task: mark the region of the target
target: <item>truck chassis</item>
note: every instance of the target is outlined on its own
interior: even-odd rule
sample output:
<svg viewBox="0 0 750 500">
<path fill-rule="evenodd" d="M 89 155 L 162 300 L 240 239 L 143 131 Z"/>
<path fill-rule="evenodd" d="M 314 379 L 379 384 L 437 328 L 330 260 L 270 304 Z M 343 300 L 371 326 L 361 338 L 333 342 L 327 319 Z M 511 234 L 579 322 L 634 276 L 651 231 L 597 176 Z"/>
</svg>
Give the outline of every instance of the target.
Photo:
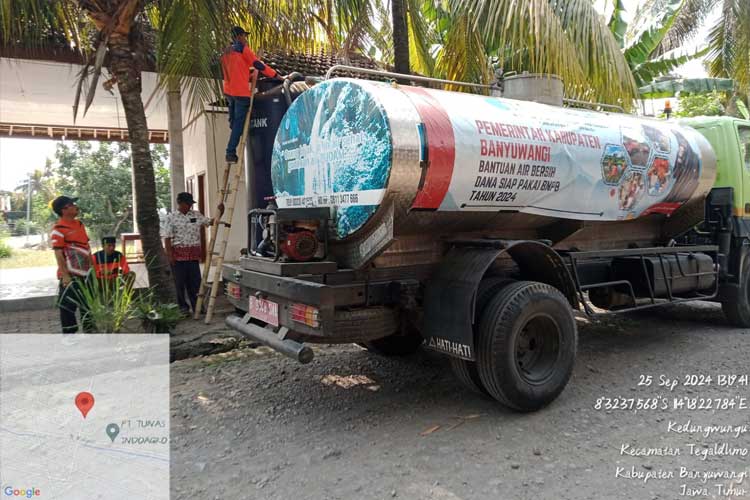
<svg viewBox="0 0 750 500">
<path fill-rule="evenodd" d="M 488 395 L 517 411 L 534 411 L 548 404 L 562 392 L 572 372 L 578 340 L 574 311 L 590 316 L 634 311 L 692 300 L 721 301 L 726 309 L 735 310 L 733 322 L 744 321 L 735 311 L 748 303 L 746 279 L 741 270 L 748 266 L 746 237 L 731 236 L 732 226 L 721 191 L 708 198 L 705 232 L 695 231 L 665 246 L 587 251 L 555 249 L 547 240 L 453 239 L 443 240 L 444 253 L 440 261 L 416 265 L 377 268 L 341 269 L 333 259 L 311 262 L 284 262 L 277 257 L 244 256 L 238 264 L 224 264 L 223 273 L 227 297 L 239 313 L 227 318 L 227 324 L 241 333 L 305 364 L 314 358 L 308 343 L 357 343 L 381 355 L 411 354 L 421 345 L 449 356 L 456 376 L 469 390 Z M 284 218 L 284 209 L 263 210 L 262 215 Z M 302 209 L 296 209 L 290 218 L 299 218 Z M 309 217 L 321 217 L 319 210 Z M 251 211 L 251 218 L 262 214 Z"/>
</svg>

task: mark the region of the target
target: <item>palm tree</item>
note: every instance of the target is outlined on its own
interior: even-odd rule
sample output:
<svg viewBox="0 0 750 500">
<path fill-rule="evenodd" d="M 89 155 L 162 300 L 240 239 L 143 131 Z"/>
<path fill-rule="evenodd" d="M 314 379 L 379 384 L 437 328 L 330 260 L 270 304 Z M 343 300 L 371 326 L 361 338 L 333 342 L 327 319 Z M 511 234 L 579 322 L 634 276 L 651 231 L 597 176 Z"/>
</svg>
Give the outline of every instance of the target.
<svg viewBox="0 0 750 500">
<path fill-rule="evenodd" d="M 510 71 L 558 74 L 565 83 L 567 96 L 601 102 L 614 103 L 630 108 L 635 97 L 637 87 L 617 43 L 601 15 L 594 9 L 590 0 L 451 0 L 444 2 L 425 0 L 420 12 L 427 16 L 435 43 L 431 52 L 435 57 L 435 74 L 439 76 L 488 82 L 496 68 Z"/>
<path fill-rule="evenodd" d="M 714 9 L 718 9 L 719 17 L 710 30 L 706 42 L 707 54 L 705 61 L 709 75 L 718 78 L 732 78 L 735 83 L 735 98 L 741 94 L 747 98 L 750 94 L 750 3 L 745 0 L 685 0 L 674 22 L 656 50 L 655 55 L 661 55 L 680 46 L 684 42 L 694 37 L 703 26 Z M 642 7 L 641 12 L 652 12 L 659 9 L 666 0 L 650 0 Z"/>
<path fill-rule="evenodd" d="M 149 280 L 160 300 L 173 303 L 175 296 L 174 287 L 164 255 L 160 237 L 153 166 L 149 147 L 148 130 L 141 93 L 141 74 L 148 51 L 145 35 L 148 30 L 146 16 L 149 9 L 164 8 L 179 2 L 149 2 L 140 0 L 12 0 L 3 3 L 0 16 L 4 44 L 40 44 L 47 40 L 50 33 L 62 33 L 74 48 L 80 51 L 86 62 L 80 78 L 74 109 L 74 117 L 78 111 L 78 101 L 84 92 L 86 97 L 84 114 L 92 102 L 102 70 L 105 66 L 116 82 L 126 117 L 132 154 L 135 202 L 138 207 L 137 218 L 147 262 Z"/>
<path fill-rule="evenodd" d="M 410 48 L 408 27 L 407 14 L 408 13 L 406 0 L 391 0 L 391 10 L 393 34 L 394 68 L 397 73 L 408 74 L 411 72 L 409 52 Z"/>
<path fill-rule="evenodd" d="M 736 86 L 736 94 L 743 94 L 747 100 L 750 95 L 750 2 L 743 0 L 724 0 L 721 9 L 721 16 L 709 33 L 708 44 L 710 51 L 706 59 L 709 74 L 716 77 L 728 77 L 734 79 Z"/>
<path fill-rule="evenodd" d="M 692 53 L 681 52 L 680 47 L 690 38 L 690 34 L 684 30 L 690 18 L 705 16 L 704 10 L 709 4 L 709 0 L 649 0 L 636 11 L 631 22 L 625 20 L 625 8 L 622 0 L 615 0 L 608 25 L 623 52 L 638 87 L 642 87 L 669 73 L 686 62 L 706 54 L 709 48 L 702 48 Z"/>
</svg>

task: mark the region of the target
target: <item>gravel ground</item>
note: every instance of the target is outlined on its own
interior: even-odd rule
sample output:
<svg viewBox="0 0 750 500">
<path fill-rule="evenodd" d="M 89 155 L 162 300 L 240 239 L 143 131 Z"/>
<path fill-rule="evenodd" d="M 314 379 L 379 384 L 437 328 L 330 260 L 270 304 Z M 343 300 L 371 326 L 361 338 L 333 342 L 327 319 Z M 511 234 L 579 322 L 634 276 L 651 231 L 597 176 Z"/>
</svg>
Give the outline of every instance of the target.
<svg viewBox="0 0 750 500">
<path fill-rule="evenodd" d="M 750 386 L 718 387 L 716 374 L 748 375 L 749 332 L 727 326 L 719 308 L 712 304 L 686 304 L 647 314 L 608 317 L 594 322 L 579 318 L 579 353 L 574 374 L 564 393 L 550 407 L 533 414 L 518 414 L 464 390 L 454 379 L 444 357 L 425 351 L 406 358 L 385 359 L 353 345 L 320 347 L 312 364 L 300 365 L 263 348 L 235 350 L 227 353 L 181 361 L 172 364 L 172 497 L 176 499 L 540 499 L 656 499 L 713 498 L 750 499 L 750 478 L 735 487 L 735 494 L 720 496 L 716 484 L 730 485 L 730 480 L 679 479 L 679 469 L 744 473 L 750 465 L 750 456 L 693 457 L 687 444 L 693 443 L 697 453 L 725 442 L 732 448 L 750 448 L 750 435 L 714 434 L 706 439 L 697 433 L 666 432 L 670 422 L 682 424 L 750 425 L 750 408 L 704 411 L 686 409 L 645 411 L 595 410 L 598 398 L 621 396 L 628 398 L 681 397 L 723 398 L 746 397 L 750 406 Z M 681 379 L 690 374 L 713 375 L 710 386 L 657 388 L 660 374 Z M 679 448 L 680 456 L 630 456 L 622 451 L 623 444 L 636 448 Z M 668 475 L 662 479 L 616 477 L 619 466 L 621 473 Z M 640 375 L 654 375 L 652 387 L 637 387 Z M 709 491 L 689 496 L 691 490 L 705 488 Z"/>
</svg>

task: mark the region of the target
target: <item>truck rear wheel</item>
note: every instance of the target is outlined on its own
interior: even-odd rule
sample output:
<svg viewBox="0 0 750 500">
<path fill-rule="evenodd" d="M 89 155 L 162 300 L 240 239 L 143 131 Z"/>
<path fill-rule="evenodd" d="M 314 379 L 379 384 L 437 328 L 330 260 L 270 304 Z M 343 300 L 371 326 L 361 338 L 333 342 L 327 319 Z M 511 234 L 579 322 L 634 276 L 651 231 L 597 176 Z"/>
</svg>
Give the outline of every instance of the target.
<svg viewBox="0 0 750 500">
<path fill-rule="evenodd" d="M 562 392 L 572 373 L 577 347 L 577 328 L 569 303 L 562 293 L 550 285 L 537 282 L 521 281 L 502 288 L 488 304 L 480 322 L 477 343 L 477 364 L 481 381 L 489 394 L 500 402 L 513 409 L 525 412 L 538 410 L 549 404 Z"/>
<path fill-rule="evenodd" d="M 729 322 L 734 326 L 746 328 L 750 327 L 750 255 L 745 255 L 740 276 L 740 281 L 736 296 L 728 301 L 722 302 L 722 309 Z"/>
<path fill-rule="evenodd" d="M 475 393 L 490 396 L 482 383 L 476 361 L 472 361 L 451 357 L 450 360 L 452 370 L 454 374 L 464 387 Z M 475 305 L 475 319 L 474 332 L 478 331 L 478 323 L 488 303 L 501 289 L 514 281 L 513 279 L 502 277 L 489 277 L 481 281 L 478 287 Z"/>
</svg>

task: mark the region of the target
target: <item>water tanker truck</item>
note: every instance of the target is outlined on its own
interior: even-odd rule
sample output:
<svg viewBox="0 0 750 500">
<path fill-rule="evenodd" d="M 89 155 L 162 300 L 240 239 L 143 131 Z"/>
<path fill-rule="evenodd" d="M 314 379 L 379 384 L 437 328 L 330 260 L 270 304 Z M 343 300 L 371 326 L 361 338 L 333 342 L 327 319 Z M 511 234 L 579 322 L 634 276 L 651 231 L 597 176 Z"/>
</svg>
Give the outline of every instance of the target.
<svg viewBox="0 0 750 500">
<path fill-rule="evenodd" d="M 726 117 L 668 121 L 362 79 L 332 78 L 286 100 L 289 108 L 275 119 L 272 147 L 256 155 L 256 168 L 266 165 L 271 183 L 253 188 L 256 197 L 272 195 L 248 213 L 248 249 L 238 263 L 223 265 L 226 294 L 238 312 L 225 320 L 232 328 L 303 363 L 314 357 L 308 344 L 356 343 L 382 355 L 406 355 L 423 346 L 448 356 L 455 375 L 466 387 L 519 411 L 537 411 L 561 394 L 572 373 L 577 347 L 576 313 L 591 315 L 630 311 L 695 300 L 720 302 L 730 323 L 750 328 L 750 122 Z"/>
</svg>

